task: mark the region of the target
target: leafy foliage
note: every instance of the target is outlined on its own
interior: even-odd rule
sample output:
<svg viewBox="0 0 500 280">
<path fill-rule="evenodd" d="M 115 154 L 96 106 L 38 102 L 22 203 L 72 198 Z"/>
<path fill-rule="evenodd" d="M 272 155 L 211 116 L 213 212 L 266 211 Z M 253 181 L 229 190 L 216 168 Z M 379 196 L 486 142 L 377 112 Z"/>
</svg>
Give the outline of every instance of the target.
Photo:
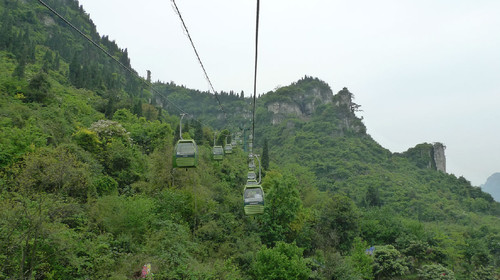
<svg viewBox="0 0 500 280">
<path fill-rule="evenodd" d="M 278 242 L 274 248 L 268 249 L 264 247 L 257 252 L 256 260 L 253 266 L 253 273 L 256 279 L 308 279 L 310 272 L 310 270 L 302 256 L 302 250 L 293 244 L 289 244 L 282 242 Z"/>
<path fill-rule="evenodd" d="M 262 184 L 265 190 L 265 214 L 248 218 L 243 212 L 242 193 L 248 170 L 248 156 L 239 145 L 220 162 L 211 161 L 211 147 L 217 130 L 217 143 L 222 146 L 236 134 L 243 144 L 249 141 L 250 101 L 234 91 L 218 93 L 228 118 L 223 116 L 213 95 L 170 83 L 157 82 L 153 85 L 160 96 L 75 34 L 36 1 L 1 1 L 0 6 L 0 179 L 0 279 L 124 279 L 137 278 L 144 263 L 151 263 L 155 279 L 437 279 L 444 276 L 459 279 L 498 279 L 500 248 L 499 204 L 464 178 L 435 171 L 430 144 L 420 144 L 401 154 L 393 154 L 370 138 L 361 119 L 356 116 L 360 106 L 353 102 L 354 94 L 345 88 L 334 95 L 329 85 L 316 78 L 307 76 L 294 83 L 263 95 L 257 101 L 254 150 L 262 153 L 262 163 L 267 171 Z M 46 0 L 50 5 L 125 65 L 130 66 L 127 50 L 119 48 L 108 36 L 101 36 L 81 6 L 74 0 Z M 183 123 L 183 137 L 195 139 L 199 147 L 199 165 L 195 170 L 172 169 L 173 144 L 179 136 L 177 109 L 166 98 L 195 115 Z M 296 106 L 301 113 L 276 115 L 267 107 L 275 102 Z"/>
<path fill-rule="evenodd" d="M 374 266 L 373 264 L 374 275 L 383 279 L 392 279 L 396 277 L 402 276 L 408 271 L 408 267 L 401 253 L 391 245 L 383 246 L 376 247 L 374 254 Z"/>
<path fill-rule="evenodd" d="M 448 279 L 452 280 L 456 279 L 453 272 L 439 264 L 432 264 L 430 265 L 424 265 L 420 271 L 419 269 L 419 275 L 420 279 L 424 280 L 439 279 Z"/>
<path fill-rule="evenodd" d="M 297 183 L 292 176 L 284 176 L 276 172 L 270 171 L 266 176 L 263 182 L 264 191 L 267 193 L 266 198 L 266 207 L 261 219 L 263 223 L 263 231 L 262 235 L 264 243 L 270 245 L 278 241 L 283 241 L 290 240 L 290 236 L 292 232 L 291 224 L 297 217 L 301 207 L 301 202 L 296 186 Z"/>
</svg>

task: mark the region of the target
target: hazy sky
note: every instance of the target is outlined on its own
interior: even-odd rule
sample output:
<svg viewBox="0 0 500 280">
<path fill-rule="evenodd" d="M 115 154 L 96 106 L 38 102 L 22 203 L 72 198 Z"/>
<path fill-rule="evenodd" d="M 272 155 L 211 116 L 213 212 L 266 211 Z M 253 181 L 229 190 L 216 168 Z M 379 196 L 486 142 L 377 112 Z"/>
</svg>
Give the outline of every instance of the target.
<svg viewBox="0 0 500 280">
<path fill-rule="evenodd" d="M 394 152 L 401 152 L 422 142 L 443 142 L 446 146 L 447 172 L 467 178 L 475 185 L 483 184 L 489 175 L 500 171 L 500 132 L 498 122 L 500 118 L 500 0 L 343 0 L 261 0 L 260 25 L 258 91 L 261 94 L 296 81 L 305 75 L 317 77 L 327 82 L 335 93 L 345 87 L 355 94 L 355 102 L 363 106 L 357 116 L 363 116 L 369 134 L 383 146 Z M 169 0 L 79 0 L 90 15 L 101 35 L 107 35 L 122 48 L 127 48 L 133 68 L 145 77 L 146 70 L 152 70 L 153 81 L 173 82 L 208 92 L 209 88 L 187 38 Z M 256 0 L 176 0 L 178 5 L 216 91 L 244 91 L 247 96 L 253 92 L 253 73 Z"/>
</svg>

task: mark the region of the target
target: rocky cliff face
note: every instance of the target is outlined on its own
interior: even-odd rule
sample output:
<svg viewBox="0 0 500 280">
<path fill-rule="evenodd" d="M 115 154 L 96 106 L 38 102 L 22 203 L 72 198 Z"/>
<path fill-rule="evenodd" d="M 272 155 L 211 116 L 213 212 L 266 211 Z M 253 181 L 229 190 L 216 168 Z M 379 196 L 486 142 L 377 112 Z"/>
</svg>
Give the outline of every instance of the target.
<svg viewBox="0 0 500 280">
<path fill-rule="evenodd" d="M 275 102 L 274 102 L 267 104 L 267 110 L 272 113 L 272 117 L 271 122 L 273 125 L 278 124 L 284 119 L 288 116 L 291 115 L 299 116 L 300 118 L 305 119 L 306 115 L 302 111 L 298 105 L 294 103 L 282 102 L 277 102 L 279 101 Z"/>
<path fill-rule="evenodd" d="M 292 115 L 304 120 L 308 120 L 311 115 L 315 112 L 318 107 L 323 104 L 331 103 L 333 95 L 332 90 L 328 87 L 326 88 L 322 85 L 317 84 L 305 89 L 299 86 L 295 85 L 281 88 L 272 93 L 275 96 L 271 96 L 270 101 L 266 102 L 267 111 L 272 113 L 271 123 L 274 125 L 279 123 L 284 119 Z"/>
<path fill-rule="evenodd" d="M 294 116 L 307 121 L 320 105 L 327 104 L 332 102 L 333 94 L 329 86 L 316 78 L 306 77 L 289 86 L 280 88 L 273 92 L 267 94 L 266 98 L 266 105 L 268 112 L 272 113 L 271 123 L 274 125 L 279 123 L 287 117 Z"/>
<path fill-rule="evenodd" d="M 436 142 L 432 144 L 426 143 L 419 144 L 403 153 L 401 154 L 421 168 L 428 168 L 432 169 L 446 173 L 446 159 L 444 151 L 446 147 L 443 143 Z"/>
<path fill-rule="evenodd" d="M 446 159 L 444 151 L 446 147 L 441 143 L 437 142 L 433 144 L 433 156 L 436 168 L 436 170 L 446 173 Z"/>
<path fill-rule="evenodd" d="M 298 118 L 304 121 L 308 121 L 317 111 L 319 107 L 326 104 L 330 104 L 331 111 L 328 117 L 331 122 L 337 124 L 331 134 L 335 136 L 343 136 L 351 133 L 358 134 L 366 132 L 366 128 L 362 122 L 355 114 L 358 110 L 360 106 L 353 102 L 354 95 L 345 87 L 340 91 L 334 95 L 329 85 L 316 78 L 307 77 L 289 86 L 280 88 L 263 96 L 265 104 L 271 124 L 275 125 L 280 123 L 289 118 Z"/>
<path fill-rule="evenodd" d="M 314 87 L 309 90 L 306 94 L 300 97 L 300 101 L 303 105 L 303 113 L 308 116 L 312 115 L 316 110 L 319 105 L 331 103 L 333 95 L 331 89 L 326 90 L 319 87 Z"/>
<path fill-rule="evenodd" d="M 350 131 L 356 133 L 366 132 L 366 127 L 362 123 L 360 119 L 355 116 L 355 112 L 359 110 L 360 105 L 353 102 L 354 95 L 345 87 L 333 97 L 333 102 L 338 111 L 338 116 L 341 120 L 341 131 Z"/>
</svg>

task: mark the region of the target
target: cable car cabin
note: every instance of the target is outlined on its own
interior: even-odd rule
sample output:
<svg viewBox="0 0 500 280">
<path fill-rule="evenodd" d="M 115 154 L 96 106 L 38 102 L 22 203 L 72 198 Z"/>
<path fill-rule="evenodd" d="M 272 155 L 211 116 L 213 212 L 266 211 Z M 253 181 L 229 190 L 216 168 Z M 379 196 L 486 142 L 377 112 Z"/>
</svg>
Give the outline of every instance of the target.
<svg viewBox="0 0 500 280">
<path fill-rule="evenodd" d="M 258 185 L 257 181 L 253 180 L 249 180 L 246 185 L 244 191 L 244 210 L 246 215 L 251 215 L 262 214 L 264 211 L 264 193 L 261 185 Z"/>
<path fill-rule="evenodd" d="M 257 177 L 255 172 L 251 171 L 249 172 L 248 172 L 247 176 L 247 180 L 256 180 L 256 176 Z"/>
<path fill-rule="evenodd" d="M 212 155 L 214 160 L 223 160 L 224 154 L 224 150 L 222 146 L 214 146 L 212 151 Z"/>
<path fill-rule="evenodd" d="M 249 165 L 249 171 L 254 171 L 256 168 L 255 164 L 252 162 L 250 162 Z"/>
<path fill-rule="evenodd" d="M 224 152 L 227 154 L 231 154 L 232 152 L 232 145 L 230 144 L 226 144 L 224 148 Z"/>
<path fill-rule="evenodd" d="M 191 139 L 182 139 L 177 142 L 174 149 L 173 162 L 173 167 L 175 168 L 179 167 L 180 168 L 192 168 L 196 167 L 198 159 L 198 150 L 195 141 Z"/>
<path fill-rule="evenodd" d="M 258 185 L 258 183 L 256 179 L 250 180 L 252 179 L 248 180 L 247 181 L 246 185 Z"/>
</svg>

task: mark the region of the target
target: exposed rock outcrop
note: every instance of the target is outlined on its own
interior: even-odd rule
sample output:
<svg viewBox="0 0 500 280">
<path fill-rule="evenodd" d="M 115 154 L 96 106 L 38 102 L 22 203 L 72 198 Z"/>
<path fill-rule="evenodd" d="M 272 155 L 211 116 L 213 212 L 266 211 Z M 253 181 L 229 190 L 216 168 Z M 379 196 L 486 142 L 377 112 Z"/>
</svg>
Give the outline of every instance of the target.
<svg viewBox="0 0 500 280">
<path fill-rule="evenodd" d="M 354 95 L 345 87 L 336 94 L 333 98 L 334 105 L 338 108 L 339 113 L 338 115 L 342 122 L 342 131 L 350 131 L 356 133 L 365 132 L 366 128 L 361 122 L 355 115 L 355 112 L 359 110 L 360 105 L 353 102 Z"/>
<path fill-rule="evenodd" d="M 294 116 L 307 121 L 320 105 L 332 103 L 333 93 L 329 85 L 318 79 L 307 76 L 290 86 L 282 87 L 273 92 L 268 93 L 265 97 L 265 102 L 268 112 L 272 113 L 271 122 L 273 125 L 278 124 L 287 117 Z"/>
<path fill-rule="evenodd" d="M 446 173 L 446 159 L 444 151 L 446 147 L 441 143 L 437 142 L 433 144 L 433 156 L 436 168 L 436 170 Z"/>
<path fill-rule="evenodd" d="M 302 111 L 298 105 L 294 103 L 282 102 L 277 102 L 274 102 L 267 104 L 267 110 L 273 114 L 272 117 L 271 122 L 273 125 L 278 124 L 289 115 L 294 115 L 299 117 L 303 119 L 307 117 L 306 116 Z"/>
<path fill-rule="evenodd" d="M 426 143 L 419 144 L 403 153 L 401 154 L 421 168 L 428 168 L 432 169 L 446 173 L 446 159 L 444 150 L 446 149 L 446 145 L 436 142 L 432 144 Z"/>
<path fill-rule="evenodd" d="M 278 88 L 276 91 L 267 93 L 263 98 L 268 114 L 268 118 L 272 125 L 276 125 L 281 123 L 285 120 L 292 118 L 297 118 L 303 121 L 309 121 L 315 114 L 321 106 L 329 105 L 327 110 L 325 107 L 321 110 L 322 118 L 335 124 L 334 128 L 332 131 L 332 136 L 344 136 L 347 134 L 361 134 L 366 133 L 366 128 L 360 119 L 355 114 L 359 109 L 360 106 L 353 102 L 354 95 L 345 87 L 340 91 L 334 95 L 329 85 L 318 79 L 307 76 L 290 86 Z"/>
</svg>

